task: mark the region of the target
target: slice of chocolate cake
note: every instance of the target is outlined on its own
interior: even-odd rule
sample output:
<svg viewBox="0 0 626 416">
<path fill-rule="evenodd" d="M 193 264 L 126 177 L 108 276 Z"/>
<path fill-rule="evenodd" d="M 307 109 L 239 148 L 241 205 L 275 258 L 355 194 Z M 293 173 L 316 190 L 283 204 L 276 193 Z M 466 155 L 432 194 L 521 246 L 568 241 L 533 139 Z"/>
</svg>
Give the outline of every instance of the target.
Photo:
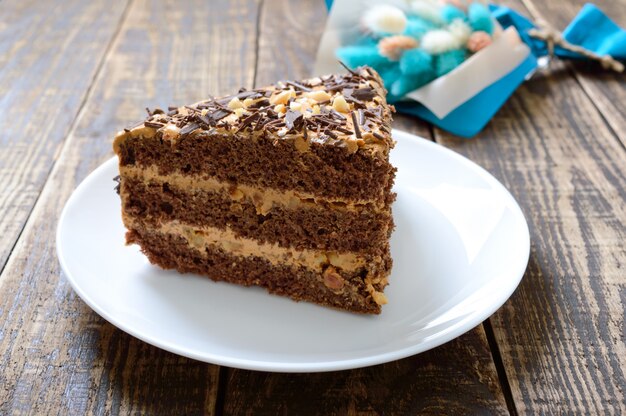
<svg viewBox="0 0 626 416">
<path fill-rule="evenodd" d="M 395 196 L 391 191 L 396 170 L 389 164 L 389 152 L 393 144 L 390 128 L 392 108 L 387 103 L 380 78 L 372 69 L 364 67 L 343 75 L 332 75 L 295 82 L 285 81 L 266 88 L 243 90 L 232 96 L 213 98 L 189 106 L 151 111 L 145 122 L 117 134 L 113 145 L 119 161 L 123 221 L 128 230 L 126 241 L 138 244 L 151 262 L 165 268 L 205 275 L 214 280 L 265 287 L 272 293 L 355 312 L 379 314 L 387 299 L 383 293 L 391 268 L 389 239 L 393 226 L 391 206 Z"/>
</svg>

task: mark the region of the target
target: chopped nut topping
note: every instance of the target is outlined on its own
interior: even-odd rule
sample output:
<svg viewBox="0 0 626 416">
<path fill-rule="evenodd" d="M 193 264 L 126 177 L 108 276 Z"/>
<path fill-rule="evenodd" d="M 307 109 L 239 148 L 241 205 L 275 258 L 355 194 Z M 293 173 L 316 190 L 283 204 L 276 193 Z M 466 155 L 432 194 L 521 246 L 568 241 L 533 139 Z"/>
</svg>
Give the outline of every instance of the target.
<svg viewBox="0 0 626 416">
<path fill-rule="evenodd" d="M 290 97 L 291 99 L 291 94 L 292 90 L 286 90 L 270 97 L 270 103 L 273 104 L 287 104 L 289 99 Z"/>
<path fill-rule="evenodd" d="M 334 291 L 338 291 L 343 289 L 345 283 L 343 278 L 339 274 L 334 267 L 330 266 L 323 272 L 323 277 L 324 285 L 330 289 Z"/>
<path fill-rule="evenodd" d="M 230 194 L 233 200 L 240 200 L 244 197 L 244 193 L 239 189 L 235 188 L 232 190 L 231 190 Z"/>
<path fill-rule="evenodd" d="M 238 97 L 234 97 L 228 104 L 228 107 L 233 110 L 243 108 L 244 106 L 244 105 L 240 100 Z"/>
<path fill-rule="evenodd" d="M 296 143 L 296 147 L 302 151 L 324 144 L 341 147 L 355 153 L 360 149 L 386 153 L 393 144 L 389 124 L 393 107 L 384 104 L 384 90 L 380 79 L 374 71 L 366 67 L 354 70 L 347 69 L 347 74 L 330 75 L 299 81 L 284 81 L 267 88 L 243 89 L 233 95 L 209 99 L 196 104 L 180 107 L 168 107 L 168 113 L 160 110 L 148 111 L 148 118 L 141 124 L 125 129 L 125 134 L 132 136 L 161 134 L 167 126 L 176 126 L 178 136 L 182 138 L 191 135 L 230 131 L 230 135 L 248 130 L 256 138 L 269 136 L 272 140 L 304 138 Z M 174 137 L 174 132 L 166 132 L 164 137 Z"/>
<path fill-rule="evenodd" d="M 331 95 L 327 92 L 323 90 L 316 90 L 305 94 L 305 96 L 319 102 L 329 101 L 331 99 Z"/>
<path fill-rule="evenodd" d="M 163 129 L 162 132 L 162 136 L 164 140 L 175 140 L 179 135 L 179 130 L 176 126 L 167 124 Z"/>
<path fill-rule="evenodd" d="M 388 299 L 387 298 L 384 294 L 380 292 L 375 291 L 373 292 L 372 293 L 372 297 L 375 302 L 379 305 L 383 305 L 388 303 Z"/>
<path fill-rule="evenodd" d="M 355 153 L 358 149 L 359 148 L 357 140 L 348 138 L 346 141 L 346 145 L 347 149 L 350 154 Z"/>
<path fill-rule="evenodd" d="M 301 111 L 302 109 L 302 103 L 295 101 L 294 101 L 290 103 L 290 109 L 294 111 Z"/>
<path fill-rule="evenodd" d="M 345 99 L 343 95 L 339 94 L 333 99 L 333 104 L 332 102 L 333 109 L 341 113 L 347 113 L 351 110 L 350 106 Z"/>
</svg>

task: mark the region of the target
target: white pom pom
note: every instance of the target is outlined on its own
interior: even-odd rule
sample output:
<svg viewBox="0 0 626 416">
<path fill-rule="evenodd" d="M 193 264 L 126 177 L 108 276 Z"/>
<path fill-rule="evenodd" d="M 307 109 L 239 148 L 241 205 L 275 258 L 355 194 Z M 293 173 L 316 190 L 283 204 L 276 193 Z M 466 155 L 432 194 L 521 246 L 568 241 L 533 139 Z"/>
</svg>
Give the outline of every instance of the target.
<svg viewBox="0 0 626 416">
<path fill-rule="evenodd" d="M 396 7 L 388 5 L 381 5 L 370 8 L 363 16 L 363 24 L 370 30 L 376 33 L 380 33 L 399 34 L 403 32 L 407 23 L 407 19 L 405 13 L 400 9 Z"/>
<path fill-rule="evenodd" d="M 437 54 L 458 48 L 458 41 L 450 31 L 440 29 L 428 31 L 422 38 L 421 43 L 421 48 L 425 51 L 431 54 Z"/>
<path fill-rule="evenodd" d="M 410 1 L 409 5 L 412 12 L 416 15 L 422 18 L 430 21 L 436 24 L 442 24 L 443 22 L 441 15 L 441 3 L 437 0 L 413 0 L 415 1 Z"/>
<path fill-rule="evenodd" d="M 472 32 L 470 26 L 460 19 L 456 19 L 448 25 L 447 29 L 438 29 L 427 32 L 423 37 L 421 43 L 422 47 L 427 53 L 435 54 L 442 53 L 447 51 L 464 47 L 469 39 Z"/>
<path fill-rule="evenodd" d="M 461 47 L 461 46 L 466 44 L 472 32 L 472 28 L 466 23 L 460 19 L 456 19 L 450 23 L 448 27 L 448 31 L 452 34 L 455 39 L 457 39 L 457 47 Z"/>
</svg>

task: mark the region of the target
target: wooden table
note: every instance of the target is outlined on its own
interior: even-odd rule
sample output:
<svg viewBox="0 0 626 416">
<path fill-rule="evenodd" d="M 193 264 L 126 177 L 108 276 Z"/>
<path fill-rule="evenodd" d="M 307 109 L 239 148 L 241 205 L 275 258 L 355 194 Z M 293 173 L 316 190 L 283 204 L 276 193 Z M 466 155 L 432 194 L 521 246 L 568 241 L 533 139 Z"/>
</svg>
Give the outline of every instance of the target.
<svg viewBox="0 0 626 416">
<path fill-rule="evenodd" d="M 213 94 L 309 75 L 326 16 L 322 0 L 270 0 L 204 1 L 132 0 L 42 2 L 31 0 L 0 1 L 0 348 L 0 414 L 335 414 L 501 414 L 570 413 L 615 414 L 626 412 L 626 246 L 626 84 L 624 76 L 600 71 L 597 65 L 555 64 L 523 85 L 476 140 L 460 140 L 415 119 L 398 116 L 394 126 L 425 136 L 474 160 L 499 178 L 519 201 L 530 225 L 532 245 L 529 267 L 520 286 L 511 299 L 488 320 L 461 337 L 431 351 L 391 363 L 358 370 L 316 374 L 276 374 L 225 368 L 176 356 L 135 339 L 104 321 L 79 299 L 60 270 L 55 251 L 55 228 L 63 205 L 77 184 L 112 154 L 111 140 L 116 130 L 145 117 L 144 109 L 197 101 Z M 563 29 L 584 1 L 507 0 L 508 5 Z M 621 26 L 626 25 L 626 0 L 597 1 Z"/>
</svg>

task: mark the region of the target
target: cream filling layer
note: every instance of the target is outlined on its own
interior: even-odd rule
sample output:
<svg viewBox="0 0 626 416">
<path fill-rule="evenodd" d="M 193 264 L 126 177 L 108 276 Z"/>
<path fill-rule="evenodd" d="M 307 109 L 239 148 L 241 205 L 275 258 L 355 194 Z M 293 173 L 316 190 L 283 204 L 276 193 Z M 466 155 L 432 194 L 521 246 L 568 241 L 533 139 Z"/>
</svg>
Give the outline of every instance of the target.
<svg viewBox="0 0 626 416">
<path fill-rule="evenodd" d="M 243 257 L 254 256 L 264 258 L 274 265 L 281 264 L 296 266 L 303 266 L 320 272 L 329 265 L 339 268 L 347 272 L 356 271 L 366 265 L 366 259 L 362 256 L 352 253 L 340 253 L 329 251 L 307 249 L 299 250 L 282 247 L 274 243 L 261 243 L 255 240 L 238 236 L 231 229 L 220 229 L 213 227 L 198 227 L 175 221 L 160 223 L 158 231 L 182 237 L 187 241 L 190 246 L 195 248 L 202 252 L 208 247 L 215 247 L 220 248 L 229 253 Z M 129 228 L 142 227 L 139 222 L 123 213 L 124 224 Z"/>
<path fill-rule="evenodd" d="M 233 200 L 250 199 L 254 203 L 258 214 L 266 215 L 274 205 L 283 206 L 290 209 L 316 207 L 318 203 L 323 203 L 336 210 L 351 212 L 369 208 L 376 212 L 384 211 L 384 207 L 376 201 L 364 200 L 347 200 L 338 198 L 332 199 L 324 198 L 311 194 L 294 191 L 281 191 L 269 188 L 260 189 L 249 185 L 241 184 L 235 186 L 225 182 L 212 178 L 203 177 L 199 175 L 184 175 L 176 172 L 166 175 L 159 174 L 157 166 L 153 165 L 145 168 L 133 166 L 120 166 L 120 175 L 139 180 L 167 183 L 177 188 L 184 189 L 198 189 L 206 191 L 223 191 L 228 193 Z"/>
</svg>

